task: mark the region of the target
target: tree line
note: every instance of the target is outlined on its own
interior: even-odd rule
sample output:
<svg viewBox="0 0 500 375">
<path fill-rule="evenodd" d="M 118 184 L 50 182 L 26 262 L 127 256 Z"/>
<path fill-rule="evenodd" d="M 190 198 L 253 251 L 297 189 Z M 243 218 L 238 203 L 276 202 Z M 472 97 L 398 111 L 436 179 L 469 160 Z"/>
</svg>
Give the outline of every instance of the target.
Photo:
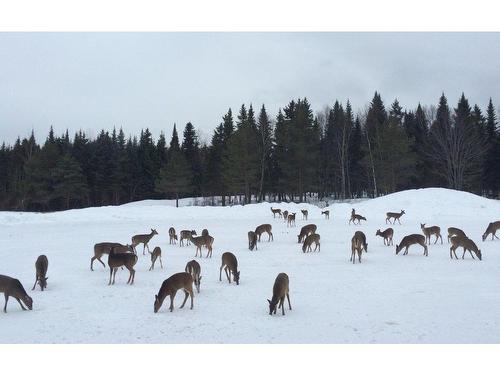
<svg viewBox="0 0 500 375">
<path fill-rule="evenodd" d="M 163 132 L 155 142 L 149 129 L 142 130 L 139 136 L 125 136 L 123 130 L 102 131 L 93 140 L 80 130 L 71 139 L 68 132 L 56 137 L 52 128 L 43 144 L 38 144 L 33 134 L 28 138 L 18 138 L 14 145 L 2 144 L 0 151 L 0 208 L 4 210 L 23 210 L 46 211 L 104 205 L 115 205 L 145 199 L 204 197 L 213 204 L 232 204 L 236 198 L 242 203 L 259 202 L 265 200 L 302 202 L 313 196 L 319 200 L 329 197 L 340 199 L 378 196 L 410 188 L 445 187 L 473 192 L 485 196 L 498 198 L 500 186 L 500 131 L 497 126 L 497 116 L 491 98 L 484 114 L 478 105 L 471 106 L 463 93 L 455 107 L 451 107 L 443 93 L 437 105 L 425 106 L 418 104 L 415 109 L 404 110 L 396 99 L 387 110 L 378 92 L 364 110 L 354 113 L 350 102 L 342 103 L 338 101 L 314 115 L 307 98 L 293 100 L 279 110 L 276 118 L 270 118 L 264 105 L 256 113 L 251 105 L 241 105 L 235 119 L 231 109 L 223 116 L 208 144 L 201 143 L 193 124 L 186 123 L 180 140 L 175 124 L 169 144 Z"/>
</svg>

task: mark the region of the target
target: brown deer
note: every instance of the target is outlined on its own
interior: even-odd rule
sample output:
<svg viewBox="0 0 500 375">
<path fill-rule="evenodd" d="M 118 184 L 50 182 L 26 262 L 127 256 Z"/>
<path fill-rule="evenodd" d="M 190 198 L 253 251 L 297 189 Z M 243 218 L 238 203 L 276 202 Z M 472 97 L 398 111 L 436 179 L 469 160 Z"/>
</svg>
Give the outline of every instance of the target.
<svg viewBox="0 0 500 375">
<path fill-rule="evenodd" d="M 193 279 L 191 275 L 187 272 L 181 272 L 174 274 L 165 280 L 164 280 L 157 295 L 155 295 L 154 309 L 154 313 L 157 313 L 161 307 L 165 298 L 170 295 L 170 305 L 169 309 L 171 313 L 173 310 L 173 302 L 176 294 L 178 290 L 182 289 L 185 294 L 185 298 L 180 308 L 183 308 L 189 296 L 191 299 L 191 305 L 190 309 L 193 309 Z"/>
<path fill-rule="evenodd" d="M 195 256 L 196 258 L 199 251 L 200 255 L 200 259 L 202 256 L 202 246 L 204 246 L 208 249 L 207 254 L 207 258 L 212 256 L 212 252 L 213 248 L 212 247 L 214 240 L 214 238 L 210 236 L 201 236 L 195 237 L 191 236 L 190 240 L 196 247 L 196 251 Z"/>
<path fill-rule="evenodd" d="M 11 296 L 17 300 L 23 310 L 27 310 L 23 305 L 20 300 L 26 305 L 29 310 L 32 310 L 33 306 L 33 301 L 31 297 L 27 294 L 24 288 L 19 280 L 5 275 L 0 275 L 0 292 L 4 292 L 5 301 L 4 310 L 3 308 L 4 313 L 7 313 L 7 305 L 8 301 Z"/>
<path fill-rule="evenodd" d="M 258 240 L 260 243 L 261 237 L 261 236 L 265 231 L 268 235 L 268 242 L 272 240 L 273 240 L 272 227 L 270 224 L 264 224 L 257 226 L 255 230 L 255 234 L 258 236 Z"/>
<path fill-rule="evenodd" d="M 176 244 L 176 242 L 178 239 L 175 229 L 176 228 L 170 227 L 169 230 L 169 244 Z"/>
<path fill-rule="evenodd" d="M 356 224 L 356 220 L 357 220 L 357 224 L 360 224 L 361 219 L 362 220 L 366 221 L 366 218 L 364 216 L 357 214 L 353 213 L 352 212 L 351 217 L 349 221 L 349 225 L 352 221 L 353 224 Z M 353 211 L 354 213 L 354 208 Z"/>
<path fill-rule="evenodd" d="M 436 244 L 439 237 L 441 240 L 441 244 L 443 244 L 443 240 L 441 235 L 440 232 L 440 227 L 438 226 L 425 227 L 426 224 L 421 224 L 421 228 L 426 238 L 427 245 L 428 244 L 430 244 L 430 239 L 431 235 L 435 235 L 435 240 L 434 244 Z"/>
<path fill-rule="evenodd" d="M 401 224 L 400 219 L 400 217 L 406 212 L 403 210 L 402 209 L 400 213 L 391 212 L 387 212 L 386 215 L 386 223 L 395 224 L 395 221 L 398 220 L 399 224 Z M 393 220 L 393 222 L 391 223 L 391 217 Z"/>
<path fill-rule="evenodd" d="M 298 236 L 298 243 L 302 243 L 307 236 L 316 232 L 317 228 L 318 227 L 314 224 L 310 224 L 302 227 L 300 232 Z"/>
<path fill-rule="evenodd" d="M 305 253 L 307 249 L 307 253 L 308 252 L 312 251 L 311 247 L 314 242 L 315 246 L 314 252 L 318 249 L 319 252 L 320 250 L 320 235 L 316 233 L 313 233 L 306 237 L 303 244 L 302 249 L 302 251 Z"/>
<path fill-rule="evenodd" d="M 377 230 L 376 235 L 377 236 L 383 237 L 384 241 L 384 245 L 391 246 L 389 245 L 393 245 L 393 236 L 394 232 L 392 228 L 389 228 L 383 231 Z"/>
<path fill-rule="evenodd" d="M 146 247 L 149 249 L 148 243 L 154 235 L 157 235 L 158 233 L 155 229 L 151 229 L 151 233 L 147 234 L 143 234 L 135 235 L 131 238 L 133 248 L 135 249 L 138 245 L 142 243 L 143 245 L 143 255 L 145 255 L 145 251 Z"/>
<path fill-rule="evenodd" d="M 257 236 L 255 232 L 253 231 L 249 231 L 248 234 L 248 238 L 249 250 L 253 251 L 254 247 L 257 251 L 258 250 L 257 245 Z"/>
<path fill-rule="evenodd" d="M 271 300 L 267 300 L 269 304 L 269 315 L 276 314 L 277 308 L 281 307 L 282 311 L 282 315 L 285 315 L 284 306 L 284 300 L 286 295 L 286 297 L 289 305 L 289 309 L 292 310 L 290 302 L 289 293 L 289 276 L 285 273 L 280 273 L 276 278 L 273 287 L 273 295 Z"/>
<path fill-rule="evenodd" d="M 135 277 L 135 271 L 133 267 L 137 263 L 138 259 L 137 255 L 133 253 L 127 252 L 122 253 L 120 252 L 115 252 L 115 247 L 112 247 L 109 254 L 108 259 L 108 265 L 110 269 L 110 279 L 108 285 L 115 284 L 115 279 L 116 273 L 119 267 L 125 266 L 129 271 L 130 274 L 127 283 L 128 284 L 132 285 L 134 281 Z"/>
<path fill-rule="evenodd" d="M 399 245 L 396 245 L 396 256 L 404 247 L 405 249 L 403 255 L 407 255 L 408 253 L 408 249 L 411 245 L 418 244 L 424 248 L 424 252 L 423 255 L 428 256 L 428 249 L 426 245 L 426 240 L 424 236 L 420 234 L 412 234 L 404 237 L 401 241 Z"/>
<path fill-rule="evenodd" d="M 282 212 L 282 214 L 284 221 L 287 221 L 287 219 L 289 212 L 286 210 Z"/>
<path fill-rule="evenodd" d="M 289 213 L 287 219 L 287 225 L 288 227 L 295 226 L 295 221 L 296 213 Z"/>
<path fill-rule="evenodd" d="M 184 242 L 182 241 L 186 240 L 188 246 L 190 243 L 190 241 L 192 236 L 196 236 L 197 234 L 195 230 L 181 230 L 180 235 L 180 246 L 184 246 Z"/>
<path fill-rule="evenodd" d="M 185 268 L 185 272 L 188 272 L 192 277 L 196 288 L 198 293 L 200 293 L 201 279 L 202 279 L 201 272 L 201 267 L 199 263 L 195 260 L 192 260 L 187 263 Z"/>
<path fill-rule="evenodd" d="M 152 253 L 148 249 L 148 251 L 151 256 L 151 261 L 152 263 L 150 268 L 149 271 L 154 270 L 154 266 L 157 259 L 159 259 L 160 264 L 161 268 L 163 268 L 162 264 L 161 255 L 161 248 L 159 247 L 155 247 Z"/>
<path fill-rule="evenodd" d="M 467 237 L 465 233 L 460 229 L 455 227 L 449 227 L 448 230 L 448 243 L 450 243 L 450 238 L 453 236 Z"/>
<path fill-rule="evenodd" d="M 452 258 L 452 251 L 455 256 L 456 260 L 458 258 L 455 251 L 459 247 L 463 247 L 463 251 L 462 260 L 464 258 L 466 251 L 470 251 L 469 252 L 474 260 L 475 259 L 473 253 L 475 253 L 479 260 L 482 260 L 482 255 L 481 250 L 479 250 L 476 244 L 470 239 L 466 237 L 462 236 L 454 236 L 450 238 L 452 245 L 450 248 L 450 258 L 454 259 Z"/>
<path fill-rule="evenodd" d="M 273 218 L 277 217 L 276 216 L 277 213 L 279 217 L 282 217 L 282 214 L 281 209 L 273 209 L 271 206 L 271 210 L 273 214 Z"/>
<path fill-rule="evenodd" d="M 40 255 L 37 259 L 35 263 L 36 275 L 35 283 L 34 284 L 32 290 L 34 290 L 37 283 L 39 283 L 40 286 L 42 291 L 47 287 L 47 281 L 48 277 L 46 277 L 46 275 L 48 267 L 48 260 L 46 256 L 44 255 Z"/>
<path fill-rule="evenodd" d="M 325 219 L 329 219 L 329 215 L 330 211 L 328 210 L 324 210 L 326 211 L 321 211 L 321 215 L 325 215 Z"/>
<path fill-rule="evenodd" d="M 203 229 L 202 232 L 202 234 L 200 235 L 205 236 L 209 236 L 209 232 L 208 229 Z"/>
<path fill-rule="evenodd" d="M 238 267 L 238 263 L 236 258 L 234 254 L 230 252 L 225 252 L 222 256 L 222 263 L 220 267 L 220 275 L 219 280 L 222 281 L 221 276 L 223 267 L 226 274 L 229 283 L 231 283 L 231 274 L 233 275 L 233 279 L 239 286 L 240 273 L 237 269 Z"/>
<path fill-rule="evenodd" d="M 365 241 L 363 232 L 357 231 L 354 235 L 351 240 L 351 254 L 350 261 L 352 261 L 354 265 L 355 264 L 356 256 L 356 252 L 358 256 L 358 262 L 361 263 L 361 256 L 362 254 L 364 241 Z M 359 235 L 363 233 L 363 236 Z"/>
<path fill-rule="evenodd" d="M 485 241 L 488 235 L 491 234 L 492 240 L 494 240 L 494 238 L 498 238 L 496 239 L 500 238 L 496 236 L 496 231 L 499 230 L 500 230 L 500 221 L 496 221 L 496 222 L 490 222 L 485 232 L 482 236 L 482 240 Z"/>
<path fill-rule="evenodd" d="M 303 216 L 303 220 L 308 220 L 308 210 L 301 210 L 301 212 Z"/>
<path fill-rule="evenodd" d="M 91 263 L 90 267 L 93 272 L 93 261 L 98 260 L 103 266 L 105 268 L 104 262 L 102 262 L 101 257 L 105 254 L 109 254 L 112 247 L 115 247 L 115 253 L 122 252 L 126 252 L 126 251 L 134 253 L 135 249 L 129 245 L 123 245 L 119 243 L 105 242 L 101 242 L 103 243 L 98 243 L 94 245 L 94 255 L 91 259 Z"/>
</svg>

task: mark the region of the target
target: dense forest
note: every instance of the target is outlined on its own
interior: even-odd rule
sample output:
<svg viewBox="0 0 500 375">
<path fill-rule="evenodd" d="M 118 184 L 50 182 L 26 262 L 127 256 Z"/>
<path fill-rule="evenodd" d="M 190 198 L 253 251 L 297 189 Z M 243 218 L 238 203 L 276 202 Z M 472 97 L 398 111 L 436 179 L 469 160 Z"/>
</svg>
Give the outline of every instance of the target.
<svg viewBox="0 0 500 375">
<path fill-rule="evenodd" d="M 81 131 L 70 137 L 69 132 L 57 137 L 51 129 L 44 143 L 38 144 L 33 134 L 29 138 L 17 139 L 14 145 L 2 144 L 0 151 L 0 209 L 47 211 L 81 207 L 118 204 L 145 199 L 192 197 L 205 197 L 208 204 L 231 204 L 235 202 L 248 203 L 266 200 L 277 201 L 304 201 L 313 196 L 319 200 L 329 197 L 340 199 L 382 195 L 410 188 L 443 187 L 469 191 L 498 199 L 500 186 L 500 136 L 495 109 L 491 98 L 484 114 L 478 105 L 471 106 L 463 93 L 455 107 L 449 105 L 444 93 L 436 104 L 404 111 L 396 99 L 388 109 L 377 91 L 365 110 L 354 113 L 351 104 L 337 102 L 314 115 L 307 98 L 294 100 L 279 110 L 276 118 L 270 118 L 264 105 L 256 113 L 252 105 L 242 105 L 236 115 L 229 109 L 215 129 L 209 144 L 201 144 L 194 126 L 187 122 L 180 139 L 175 125 L 169 143 L 162 132 L 156 142 L 148 129 L 142 130 L 139 136 L 126 136 L 122 130 L 103 131 L 93 140 Z"/>
</svg>

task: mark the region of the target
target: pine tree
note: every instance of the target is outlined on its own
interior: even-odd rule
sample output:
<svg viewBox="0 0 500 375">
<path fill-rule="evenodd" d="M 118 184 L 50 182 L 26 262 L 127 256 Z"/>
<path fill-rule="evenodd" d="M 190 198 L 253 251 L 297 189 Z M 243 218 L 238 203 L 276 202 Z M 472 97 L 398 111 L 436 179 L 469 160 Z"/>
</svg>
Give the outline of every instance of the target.
<svg viewBox="0 0 500 375">
<path fill-rule="evenodd" d="M 64 208 L 69 210 L 70 206 L 71 200 L 76 200 L 80 202 L 84 202 L 87 200 L 88 188 L 81 168 L 77 161 L 70 155 L 66 154 L 60 158 L 51 174 L 54 183 L 54 187 L 52 195 L 52 199 L 62 199 L 64 202 Z"/>
<path fill-rule="evenodd" d="M 202 174 L 201 167 L 200 152 L 198 138 L 195 131 L 194 127 L 189 121 L 185 127 L 183 135 L 183 140 L 181 150 L 189 166 L 192 175 L 192 179 L 191 184 L 194 190 L 190 193 L 195 196 L 201 194 L 201 184 Z"/>
<path fill-rule="evenodd" d="M 182 152 L 174 149 L 171 153 L 166 167 L 162 168 L 158 179 L 156 183 L 156 191 L 166 194 L 170 194 L 176 197 L 176 207 L 178 207 L 178 200 L 181 195 L 190 191 L 191 189 L 191 179 L 192 177 L 189 171 L 189 166 Z"/>
<path fill-rule="evenodd" d="M 259 134 L 258 140 L 260 163 L 260 177 L 258 197 L 261 203 L 265 194 L 264 189 L 271 187 L 265 184 L 266 177 L 266 173 L 268 173 L 271 168 L 270 158 L 271 154 L 272 146 L 272 128 L 270 120 L 268 116 L 264 105 L 262 105 L 259 116 L 257 128 L 258 136 Z"/>
</svg>

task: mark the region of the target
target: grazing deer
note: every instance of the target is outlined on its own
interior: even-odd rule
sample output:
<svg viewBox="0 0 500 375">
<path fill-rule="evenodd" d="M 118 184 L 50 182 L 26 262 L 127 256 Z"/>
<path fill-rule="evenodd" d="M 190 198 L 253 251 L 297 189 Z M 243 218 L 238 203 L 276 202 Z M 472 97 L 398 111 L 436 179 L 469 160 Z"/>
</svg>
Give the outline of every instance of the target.
<svg viewBox="0 0 500 375">
<path fill-rule="evenodd" d="M 448 243 L 450 243 L 450 238 L 453 236 L 467 237 L 465 233 L 460 229 L 455 227 L 449 227 L 448 230 Z"/>
<path fill-rule="evenodd" d="M 289 213 L 286 209 L 282 214 L 284 221 L 287 221 L 287 218 Z"/>
<path fill-rule="evenodd" d="M 176 244 L 176 242 L 178 239 L 175 229 L 176 228 L 170 227 L 169 230 L 169 244 Z"/>
<path fill-rule="evenodd" d="M 46 277 L 46 275 L 48 267 L 48 260 L 46 256 L 44 255 L 40 255 L 35 262 L 36 276 L 35 282 L 32 289 L 33 291 L 38 281 L 42 291 L 47 287 L 47 281 L 48 277 Z"/>
<path fill-rule="evenodd" d="M 258 236 L 258 240 L 260 243 L 261 237 L 261 236 L 265 231 L 268 235 L 268 242 L 272 240 L 273 240 L 272 227 L 270 224 L 264 224 L 257 226 L 255 230 L 255 234 Z"/>
<path fill-rule="evenodd" d="M 5 275 L 0 275 L 0 292 L 4 292 L 5 301 L 4 310 L 3 308 L 4 313 L 7 313 L 7 305 L 8 301 L 11 296 L 17 300 L 23 310 L 27 310 L 21 302 L 21 299 L 30 311 L 33 307 L 33 301 L 31 297 L 27 294 L 24 288 L 19 280 Z"/>
<path fill-rule="evenodd" d="M 418 244 L 424 248 L 424 252 L 423 255 L 428 256 L 428 249 L 426 245 L 426 240 L 424 236 L 419 234 L 412 234 L 404 237 L 401 241 L 399 245 L 396 245 L 396 256 L 404 247 L 405 249 L 403 255 L 407 255 L 408 253 L 408 249 L 411 245 Z"/>
<path fill-rule="evenodd" d="M 186 264 L 185 271 L 191 275 L 198 293 L 200 293 L 201 279 L 202 278 L 201 273 L 201 267 L 199 263 L 195 260 L 191 260 Z"/>
<path fill-rule="evenodd" d="M 148 249 L 148 251 L 151 256 L 151 261 L 152 263 L 150 268 L 149 271 L 154 270 L 154 266 L 157 259 L 159 258 L 159 260 L 161 268 L 163 268 L 162 264 L 161 255 L 161 248 L 159 247 L 155 247 L 152 253 Z"/>
<path fill-rule="evenodd" d="M 133 253 L 128 252 L 120 253 L 115 251 L 115 247 L 112 247 L 109 254 L 108 259 L 108 265 L 110 269 L 110 279 L 108 285 L 115 284 L 115 279 L 116 273 L 119 267 L 125 266 L 129 271 L 130 274 L 127 283 L 128 284 L 132 285 L 134 281 L 135 277 L 135 271 L 133 267 L 137 263 L 138 259 L 137 255 Z"/>
<path fill-rule="evenodd" d="M 180 246 L 184 246 L 184 245 L 183 241 L 186 240 L 188 246 L 190 244 L 191 238 L 192 236 L 196 236 L 197 234 L 195 230 L 182 230 L 180 233 Z"/>
<path fill-rule="evenodd" d="M 330 211 L 328 210 L 324 210 L 326 211 L 321 211 L 321 214 L 324 215 L 325 215 L 325 219 L 329 219 L 329 215 Z"/>
<path fill-rule="evenodd" d="M 149 249 L 148 243 L 151 239 L 153 236 L 158 234 L 156 230 L 155 229 L 151 229 L 151 233 L 149 234 L 144 234 L 134 235 L 131 240 L 132 241 L 132 245 L 134 249 L 140 244 L 142 243 L 143 245 L 143 255 L 145 255 L 145 251 L 146 247 Z"/>
<path fill-rule="evenodd" d="M 499 230 L 500 230 L 500 221 L 496 221 L 496 222 L 490 222 L 485 232 L 482 236 L 482 240 L 485 241 L 488 235 L 491 234 L 492 240 L 494 240 L 494 238 L 498 238 L 496 239 L 500 238 L 496 236 L 496 231 Z"/>
<path fill-rule="evenodd" d="M 393 236 L 394 232 L 392 228 L 389 228 L 383 231 L 377 230 L 376 235 L 377 236 L 383 237 L 384 241 L 384 245 L 391 246 L 389 245 L 393 245 Z"/>
<path fill-rule="evenodd" d="M 466 251 L 470 251 L 469 252 L 474 260 L 475 259 L 473 253 L 475 253 L 479 260 L 482 260 L 482 255 L 476 244 L 470 239 L 466 237 L 462 236 L 454 236 L 450 238 L 452 245 L 450 248 L 450 258 L 454 259 L 452 258 L 452 251 L 455 256 L 456 260 L 458 258 L 455 251 L 459 247 L 463 247 L 463 251 L 462 260 L 464 258 Z"/>
<path fill-rule="evenodd" d="M 301 212 L 303 216 L 303 220 L 308 220 L 308 210 L 301 210 Z"/>
<path fill-rule="evenodd" d="M 187 272 L 181 272 L 175 274 L 164 280 L 157 295 L 155 295 L 154 309 L 154 313 L 157 313 L 161 307 L 165 298 L 170 295 L 170 305 L 169 309 L 171 313 L 173 310 L 173 302 L 176 294 L 178 290 L 182 289 L 185 294 L 185 298 L 180 308 L 183 308 L 189 296 L 191 299 L 191 305 L 190 309 L 193 309 L 193 279 L 191 275 Z"/>
<path fill-rule="evenodd" d="M 311 234 L 314 234 L 316 231 L 317 230 L 317 226 L 314 224 L 310 224 L 302 227 L 300 232 L 298 236 L 298 243 L 299 243 L 303 242 L 306 237 Z"/>
<path fill-rule="evenodd" d="M 130 252 L 134 253 L 135 249 L 130 245 L 123 245 L 119 243 L 105 242 L 101 242 L 103 243 L 98 243 L 94 245 L 94 255 L 91 259 L 91 263 L 90 267 L 93 272 L 93 261 L 98 260 L 103 266 L 105 268 L 104 262 L 102 262 L 101 257 L 105 254 L 109 254 L 112 247 L 115 247 L 115 253 L 122 252 Z"/>
<path fill-rule="evenodd" d="M 349 225 L 352 221 L 353 224 L 356 224 L 356 220 L 357 220 L 357 224 L 360 224 L 361 219 L 362 220 L 366 221 L 366 219 L 365 217 L 358 214 L 353 213 L 352 212 L 351 217 L 349 221 Z M 354 210 L 353 208 L 353 212 L 355 212 Z"/>
<path fill-rule="evenodd" d="M 255 232 L 253 231 L 249 231 L 248 234 L 248 238 L 249 250 L 253 251 L 254 247 L 257 251 L 258 250 L 257 245 L 257 236 Z"/>
<path fill-rule="evenodd" d="M 207 258 L 212 256 L 212 252 L 213 248 L 212 247 L 214 240 L 214 238 L 210 236 L 200 236 L 196 237 L 190 236 L 190 240 L 196 247 L 196 251 L 195 256 L 196 258 L 199 250 L 200 256 L 201 259 L 202 255 L 202 246 L 204 246 L 208 249 L 207 254 Z"/>
<path fill-rule="evenodd" d="M 222 256 L 222 263 L 220 267 L 220 275 L 219 280 L 222 281 L 221 276 L 223 267 L 226 274 L 229 283 L 231 283 L 231 274 L 233 275 L 233 279 L 239 286 L 240 271 L 237 270 L 238 266 L 237 259 L 233 253 L 229 252 L 225 252 Z"/>
<path fill-rule="evenodd" d="M 440 232 L 440 227 L 438 226 L 425 227 L 426 224 L 421 224 L 421 228 L 426 238 L 427 243 L 430 244 L 430 239 L 431 235 L 435 235 L 435 240 L 434 244 L 436 244 L 439 237 L 441 240 L 441 244 L 443 244 L 443 240 L 441 235 Z"/>
<path fill-rule="evenodd" d="M 395 221 L 398 220 L 399 224 L 401 224 L 400 219 L 400 217 L 406 212 L 403 210 L 402 209 L 400 213 L 391 212 L 387 212 L 386 215 L 386 223 L 395 224 Z M 391 217 L 393 220 L 393 222 L 391 223 Z"/>
<path fill-rule="evenodd" d="M 286 295 L 286 297 L 289 305 L 289 309 L 292 310 L 290 302 L 289 293 L 289 276 L 285 273 L 280 273 L 276 278 L 273 287 L 273 295 L 271 300 L 267 300 L 269 304 L 269 315 L 276 314 L 277 308 L 281 307 L 282 311 L 282 315 L 285 315 L 284 306 L 284 300 Z"/>
<path fill-rule="evenodd" d="M 308 252 L 312 251 L 311 247 L 314 242 L 315 246 L 314 252 L 318 249 L 319 252 L 320 250 L 320 235 L 316 233 L 313 233 L 306 237 L 303 244 L 302 249 L 302 251 L 305 253 L 307 249 L 307 253 Z"/>
<path fill-rule="evenodd" d="M 287 219 L 287 225 L 288 227 L 295 226 L 295 221 L 296 213 L 289 213 Z"/>
<path fill-rule="evenodd" d="M 282 217 L 282 214 L 281 209 L 273 209 L 271 206 L 271 210 L 273 214 L 273 218 L 277 217 L 275 216 L 277 213 L 279 217 Z"/>
</svg>

